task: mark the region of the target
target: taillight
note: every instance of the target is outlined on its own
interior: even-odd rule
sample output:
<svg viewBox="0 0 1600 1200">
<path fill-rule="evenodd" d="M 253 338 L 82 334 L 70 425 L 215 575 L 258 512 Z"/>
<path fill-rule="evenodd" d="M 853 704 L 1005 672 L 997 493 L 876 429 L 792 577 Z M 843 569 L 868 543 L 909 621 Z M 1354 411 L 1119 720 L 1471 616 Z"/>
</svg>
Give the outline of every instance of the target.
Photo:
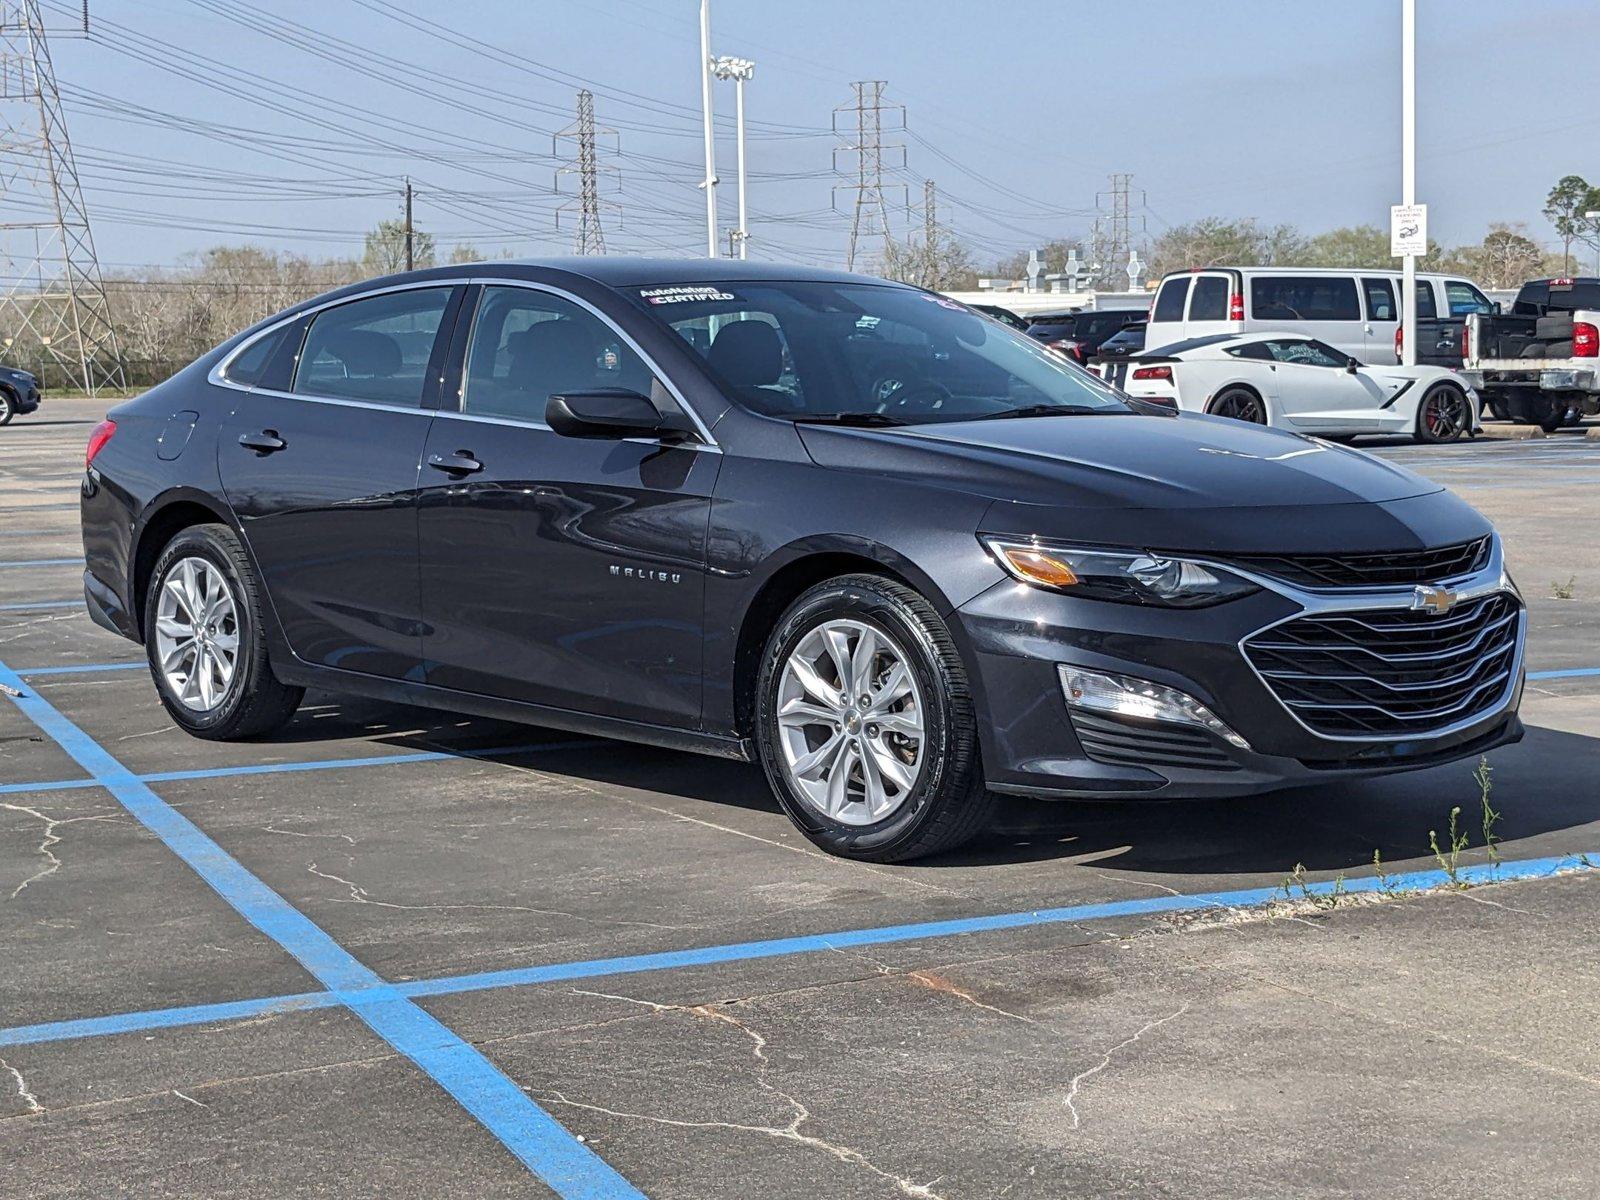
<svg viewBox="0 0 1600 1200">
<path fill-rule="evenodd" d="M 1172 377 L 1172 368 L 1164 365 L 1135 368 L 1132 374 L 1132 380 L 1165 380 L 1170 381 Z"/>
<path fill-rule="evenodd" d="M 1061 339 L 1054 342 L 1048 343 L 1049 347 L 1070 357 L 1081 360 L 1083 356 L 1081 342 L 1073 339 Z"/>
<path fill-rule="evenodd" d="M 1229 302 L 1229 320 L 1241 322 L 1244 318 L 1244 299 L 1242 294 L 1231 294 Z"/>
<path fill-rule="evenodd" d="M 1394 336 L 1394 351 L 1398 363 L 1403 363 L 1404 327 L 1401 325 L 1396 328 Z"/>
<path fill-rule="evenodd" d="M 116 432 L 116 423 L 108 419 L 102 421 L 95 426 L 90 435 L 87 443 L 85 455 L 85 468 L 90 465 Z"/>
<path fill-rule="evenodd" d="M 1600 357 L 1600 328 L 1586 322 L 1575 322 L 1573 326 L 1573 357 Z"/>
<path fill-rule="evenodd" d="M 1470 332 L 1471 326 L 1470 321 L 1463 324 L 1460 340 L 1461 353 L 1464 362 L 1470 358 Z"/>
</svg>

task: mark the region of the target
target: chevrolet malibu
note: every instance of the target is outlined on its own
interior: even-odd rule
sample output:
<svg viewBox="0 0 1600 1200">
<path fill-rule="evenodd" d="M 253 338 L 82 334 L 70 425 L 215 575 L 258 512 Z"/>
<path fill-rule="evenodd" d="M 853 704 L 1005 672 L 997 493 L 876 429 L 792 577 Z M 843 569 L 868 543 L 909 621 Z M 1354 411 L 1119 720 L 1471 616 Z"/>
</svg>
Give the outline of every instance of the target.
<svg viewBox="0 0 1600 1200">
<path fill-rule="evenodd" d="M 1442 487 L 1367 455 L 1301 436 L 1133 401 L 1020 334 L 934 293 L 851 274 L 731 262 L 592 258 L 443 268 L 365 283 L 306 302 L 245 332 L 116 410 L 91 435 L 82 492 L 86 604 L 96 622 L 144 645 L 158 697 L 178 726 L 203 739 L 263 738 L 289 721 L 309 686 L 759 762 L 784 812 L 818 846 L 854 858 L 893 862 L 952 848 L 980 831 L 997 795 L 1147 799 L 1232 796 L 1423 768 L 1518 739 L 1525 615 L 1492 528 Z"/>
</svg>

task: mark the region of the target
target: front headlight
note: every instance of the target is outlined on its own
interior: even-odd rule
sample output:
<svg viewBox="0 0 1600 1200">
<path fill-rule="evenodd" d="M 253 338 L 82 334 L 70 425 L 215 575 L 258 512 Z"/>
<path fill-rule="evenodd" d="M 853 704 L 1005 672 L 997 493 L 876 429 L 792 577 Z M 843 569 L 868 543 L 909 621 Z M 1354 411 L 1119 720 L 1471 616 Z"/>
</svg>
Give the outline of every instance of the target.
<svg viewBox="0 0 1600 1200">
<path fill-rule="evenodd" d="M 1146 551 L 1127 551 L 1065 546 L 1041 541 L 984 536 L 981 540 L 1000 565 L 1018 581 L 1071 595 L 1117 602 L 1192 609 L 1216 604 L 1260 591 L 1257 585 L 1220 567 Z"/>
</svg>

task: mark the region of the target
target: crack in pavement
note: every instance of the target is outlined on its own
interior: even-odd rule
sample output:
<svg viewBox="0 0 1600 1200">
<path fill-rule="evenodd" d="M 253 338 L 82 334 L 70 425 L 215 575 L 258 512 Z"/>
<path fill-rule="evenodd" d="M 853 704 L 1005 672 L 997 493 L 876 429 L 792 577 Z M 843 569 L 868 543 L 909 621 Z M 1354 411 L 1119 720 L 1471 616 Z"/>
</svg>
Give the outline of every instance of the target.
<svg viewBox="0 0 1600 1200">
<path fill-rule="evenodd" d="M 781 1140 L 789 1141 L 825 1152 L 841 1162 L 863 1168 L 895 1185 L 902 1195 L 928 1200 L 945 1200 L 933 1188 L 943 1176 L 921 1183 L 878 1166 L 859 1150 L 801 1131 L 813 1115 L 805 1104 L 767 1079 L 771 1061 L 767 1055 L 767 1038 L 724 1008 L 748 1003 L 744 999 L 712 1002 L 698 1005 L 665 1004 L 625 995 L 571 989 L 574 994 L 600 997 L 644 1006 L 655 1012 L 684 1012 L 694 1017 L 730 1025 L 752 1041 L 752 1053 L 759 1064 L 754 1081 L 765 1092 L 781 1099 L 791 1108 L 791 1118 L 787 1125 L 758 1125 L 721 1121 L 692 1121 L 617 1110 L 568 1099 L 563 1093 L 554 1092 L 541 1103 L 556 1103 L 623 1119 L 630 1119 L 682 1128 L 719 1129 L 755 1133 Z"/>
<path fill-rule="evenodd" d="M 8 899 L 14 899 L 32 884 L 56 873 L 63 866 L 60 859 L 51 849 L 63 840 L 55 831 L 59 827 L 83 821 L 113 820 L 118 815 L 111 813 L 60 819 L 52 818 L 37 809 L 9 802 L 0 802 L 0 808 L 23 813 L 44 823 L 43 839 L 35 851 L 46 859 L 45 867 L 20 883 L 10 894 Z"/>
<path fill-rule="evenodd" d="M 1147 1033 L 1187 1013 L 1192 1005 L 1187 1000 L 1174 1012 L 1146 1023 L 1129 1036 L 1107 1050 L 1100 1062 L 1071 1078 L 1064 1102 L 1071 1116 L 1073 1130 L 1081 1128 L 1081 1117 L 1075 1101 L 1083 1084 L 1108 1067 L 1117 1053 L 1140 1040 Z"/>
</svg>

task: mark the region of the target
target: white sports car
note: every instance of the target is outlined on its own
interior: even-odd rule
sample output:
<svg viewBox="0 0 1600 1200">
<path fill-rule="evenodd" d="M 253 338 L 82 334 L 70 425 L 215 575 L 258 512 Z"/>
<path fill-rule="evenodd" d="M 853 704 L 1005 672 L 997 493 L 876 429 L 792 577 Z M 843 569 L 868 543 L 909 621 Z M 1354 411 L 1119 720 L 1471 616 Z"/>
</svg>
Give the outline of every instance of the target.
<svg viewBox="0 0 1600 1200">
<path fill-rule="evenodd" d="M 1198 337 L 1159 347 L 1129 358 L 1099 364 L 1103 377 L 1130 395 L 1179 405 L 1182 410 L 1212 414 L 1325 436 L 1409 433 L 1421 442 L 1450 442 L 1479 430 L 1479 398 L 1462 377 L 1444 367 L 1367 366 L 1323 342 L 1301 334 L 1264 332 Z"/>
</svg>

